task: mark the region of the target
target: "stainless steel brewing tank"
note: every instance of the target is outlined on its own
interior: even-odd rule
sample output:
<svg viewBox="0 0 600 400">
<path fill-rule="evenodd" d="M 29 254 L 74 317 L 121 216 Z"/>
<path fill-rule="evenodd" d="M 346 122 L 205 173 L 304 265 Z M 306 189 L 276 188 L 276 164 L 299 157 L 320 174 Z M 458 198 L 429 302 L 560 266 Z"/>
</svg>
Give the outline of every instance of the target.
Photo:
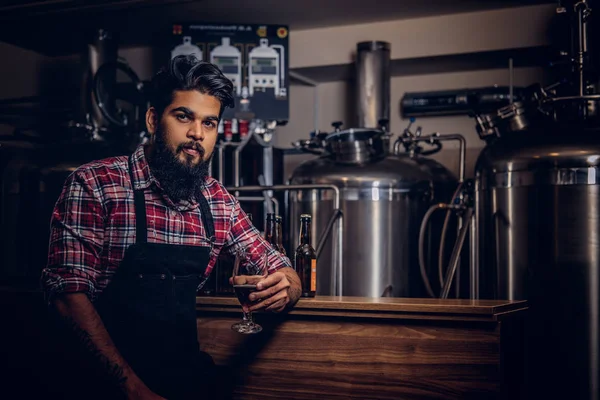
<svg viewBox="0 0 600 400">
<path fill-rule="evenodd" d="M 339 132 L 337 136 L 348 140 L 329 140 L 328 152 L 316 159 L 305 161 L 296 168 L 290 179 L 290 184 L 332 184 L 340 189 L 340 201 L 343 214 L 343 238 L 342 271 L 335 259 L 336 236 L 334 230 L 317 261 L 317 294 L 377 297 L 407 297 L 424 295 L 418 268 L 418 232 L 424 214 L 437 193 L 436 188 L 445 185 L 454 186 L 453 177 L 444 167 L 432 160 L 389 155 L 377 140 L 371 142 L 349 132 L 373 132 L 371 130 L 352 130 Z M 304 213 L 312 215 L 312 241 L 315 248 L 333 211 L 333 192 L 325 190 L 290 191 L 289 201 L 290 235 L 290 246 L 293 250 L 297 246 L 299 233 L 299 216 Z"/>
<path fill-rule="evenodd" d="M 569 398 L 599 398 L 600 367 L 600 130 L 588 131 L 572 126 L 557 125 L 543 130 L 518 132 L 500 139 L 483 150 L 476 165 L 477 205 L 476 214 L 479 232 L 481 298 L 506 299 L 527 299 L 529 304 L 529 337 L 537 338 L 528 345 L 532 366 L 529 386 L 542 398 L 563 389 Z M 561 383 L 548 386 L 548 381 Z"/>
<path fill-rule="evenodd" d="M 600 141 L 597 134 L 578 134 L 572 131 L 567 135 L 554 135 L 548 131 L 518 133 L 499 140 L 482 151 L 476 165 L 476 189 L 481 275 L 482 280 L 481 297 L 512 300 L 527 299 L 532 289 L 531 284 L 537 275 L 551 269 L 571 266 L 561 273 L 569 275 L 574 272 L 588 278 L 577 283 L 578 289 L 585 290 L 588 283 L 597 281 L 600 231 L 598 216 L 600 201 L 598 194 L 600 179 Z"/>
</svg>

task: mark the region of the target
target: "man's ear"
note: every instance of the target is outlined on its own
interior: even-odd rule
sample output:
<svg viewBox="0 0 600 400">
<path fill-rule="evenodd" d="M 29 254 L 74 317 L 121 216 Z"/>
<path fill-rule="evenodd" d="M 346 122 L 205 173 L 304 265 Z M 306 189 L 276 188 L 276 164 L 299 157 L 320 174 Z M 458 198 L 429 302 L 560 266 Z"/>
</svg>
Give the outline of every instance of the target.
<svg viewBox="0 0 600 400">
<path fill-rule="evenodd" d="M 146 115 L 146 127 L 148 132 L 153 139 L 156 132 L 158 124 L 158 115 L 156 109 L 153 107 L 151 107 L 147 110 Z"/>
</svg>

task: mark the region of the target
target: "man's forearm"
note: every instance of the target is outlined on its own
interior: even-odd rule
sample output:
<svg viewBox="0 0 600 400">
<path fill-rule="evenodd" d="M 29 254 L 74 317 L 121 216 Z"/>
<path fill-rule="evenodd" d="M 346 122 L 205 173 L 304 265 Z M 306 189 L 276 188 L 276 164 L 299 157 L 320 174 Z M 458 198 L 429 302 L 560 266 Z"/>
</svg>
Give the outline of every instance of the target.
<svg viewBox="0 0 600 400">
<path fill-rule="evenodd" d="M 126 393 L 142 383 L 119 352 L 112 340 L 95 308 L 85 293 L 73 293 L 60 296 L 54 302 L 56 309 L 65 323 L 71 328 L 80 342 L 100 364 L 120 388 Z"/>
<path fill-rule="evenodd" d="M 288 267 L 284 267 L 279 270 L 280 272 L 284 273 L 286 277 L 290 283 L 290 287 L 288 289 L 288 294 L 290 301 L 287 306 L 287 308 L 292 308 L 296 304 L 300 297 L 302 292 L 302 287 L 299 276 L 297 274 L 292 268 Z"/>
</svg>

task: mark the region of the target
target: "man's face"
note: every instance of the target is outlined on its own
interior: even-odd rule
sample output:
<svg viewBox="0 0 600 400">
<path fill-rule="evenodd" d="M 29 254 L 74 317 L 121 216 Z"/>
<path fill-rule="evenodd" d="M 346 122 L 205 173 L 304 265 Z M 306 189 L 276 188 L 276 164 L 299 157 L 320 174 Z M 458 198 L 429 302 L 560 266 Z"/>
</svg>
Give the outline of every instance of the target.
<svg viewBox="0 0 600 400">
<path fill-rule="evenodd" d="M 147 128 L 154 138 L 150 151 L 149 164 L 154 174 L 170 198 L 175 201 L 197 197 L 204 181 L 208 175 L 208 166 L 217 138 L 217 131 L 220 102 L 217 98 L 192 90 L 190 91 L 178 91 L 174 93 L 172 102 L 165 109 L 160 119 L 158 119 L 154 107 L 148 110 L 146 116 Z"/>
<path fill-rule="evenodd" d="M 193 90 L 189 91 L 178 91 L 174 92 L 173 100 L 164 111 L 160 119 L 160 127 L 151 122 L 156 121 L 154 109 L 150 109 L 147 114 L 148 130 L 153 134 L 162 133 L 163 142 L 176 158 L 184 165 L 192 167 L 210 159 L 216 143 L 218 120 L 220 109 L 220 102 L 216 97 Z M 149 117 L 153 121 L 148 121 Z"/>
</svg>

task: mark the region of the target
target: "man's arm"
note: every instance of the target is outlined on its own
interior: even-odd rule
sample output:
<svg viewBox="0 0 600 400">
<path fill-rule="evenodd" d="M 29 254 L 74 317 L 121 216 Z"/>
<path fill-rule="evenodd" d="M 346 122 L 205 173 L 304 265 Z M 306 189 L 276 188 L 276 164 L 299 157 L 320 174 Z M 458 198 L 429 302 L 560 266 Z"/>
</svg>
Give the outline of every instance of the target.
<svg viewBox="0 0 600 400">
<path fill-rule="evenodd" d="M 79 341 L 110 377 L 126 394 L 128 399 L 161 399 L 163 398 L 151 392 L 148 388 L 139 378 L 127 363 L 116 348 L 96 310 L 85 293 L 69 293 L 57 296 L 53 301 L 56 310 L 66 324 L 68 328 L 72 329 Z"/>
<path fill-rule="evenodd" d="M 250 221 L 245 212 L 241 209 L 239 202 L 235 199 L 231 220 L 231 227 L 229 231 L 226 250 L 233 256 L 237 250 L 244 249 L 251 262 L 259 265 L 262 261 L 262 255 L 266 252 L 268 253 L 269 275 L 257 284 L 257 291 L 250 296 L 251 301 L 261 300 L 248 309 L 252 311 L 263 309 L 275 312 L 279 312 L 291 308 L 297 303 L 302 291 L 300 279 L 292 267 L 290 259 L 277 251 L 264 239 Z"/>
<path fill-rule="evenodd" d="M 47 268 L 42 271 L 41 282 L 50 306 L 54 309 L 79 340 L 91 353 L 105 370 L 128 395 L 130 399 L 142 398 L 161 399 L 150 392 L 133 372 L 116 349 L 90 299 L 96 295 L 96 282 L 102 267 L 100 259 L 104 244 L 105 218 L 105 211 L 99 194 L 101 190 L 90 172 L 78 170 L 68 177 L 54 208 L 52 216 Z"/>
</svg>

